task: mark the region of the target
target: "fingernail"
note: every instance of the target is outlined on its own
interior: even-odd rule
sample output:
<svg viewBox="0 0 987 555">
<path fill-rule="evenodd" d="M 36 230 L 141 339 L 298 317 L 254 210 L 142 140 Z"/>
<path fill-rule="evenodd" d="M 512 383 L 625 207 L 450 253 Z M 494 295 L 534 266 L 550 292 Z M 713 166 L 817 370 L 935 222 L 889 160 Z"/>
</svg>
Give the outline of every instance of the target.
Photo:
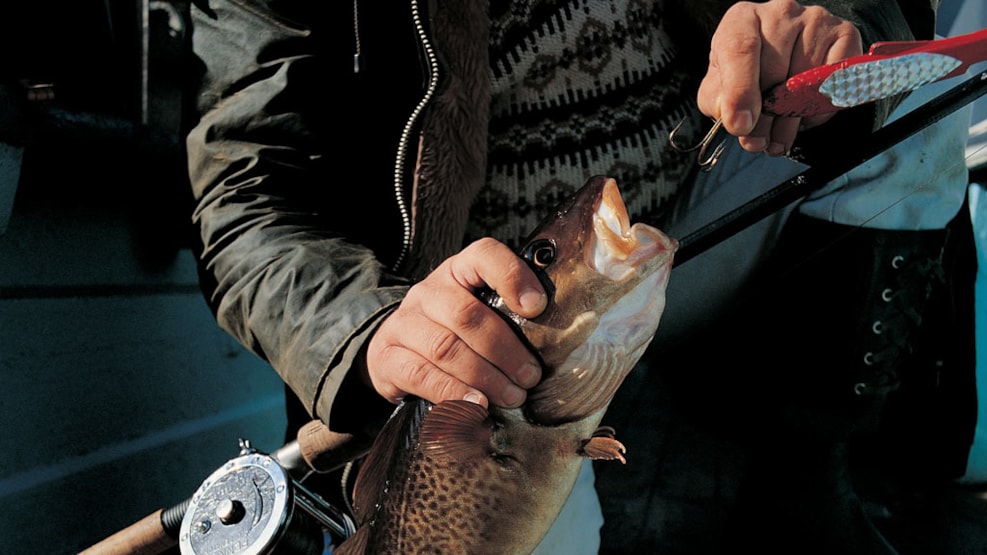
<svg viewBox="0 0 987 555">
<path fill-rule="evenodd" d="M 473 403 L 483 406 L 483 399 L 481 395 L 475 392 L 470 392 L 465 395 L 464 400 Z"/>
<path fill-rule="evenodd" d="M 544 305 L 545 299 L 545 295 L 534 289 L 530 289 L 523 291 L 519 298 L 519 303 L 524 310 L 540 310 Z"/>
<path fill-rule="evenodd" d="M 734 125 L 738 135 L 745 135 L 753 131 L 754 127 L 754 117 L 752 111 L 748 110 L 741 110 L 735 114 L 734 121 Z"/>
<path fill-rule="evenodd" d="M 767 142 L 765 138 L 761 137 L 753 137 L 749 136 L 744 138 L 743 145 L 742 145 L 745 150 L 749 152 L 763 152 L 767 146 Z"/>
<path fill-rule="evenodd" d="M 504 391 L 503 396 L 504 402 L 507 407 L 518 407 L 523 401 L 526 394 L 525 390 L 514 386 L 509 386 Z"/>
<path fill-rule="evenodd" d="M 521 366 L 518 370 L 516 374 L 518 385 L 519 385 L 525 388 L 529 388 L 537 384 L 540 377 L 540 368 L 538 365 L 529 362 Z"/>
<path fill-rule="evenodd" d="M 772 142 L 766 150 L 766 154 L 773 156 L 778 156 L 782 155 L 786 153 L 786 148 L 784 144 L 775 142 Z"/>
</svg>

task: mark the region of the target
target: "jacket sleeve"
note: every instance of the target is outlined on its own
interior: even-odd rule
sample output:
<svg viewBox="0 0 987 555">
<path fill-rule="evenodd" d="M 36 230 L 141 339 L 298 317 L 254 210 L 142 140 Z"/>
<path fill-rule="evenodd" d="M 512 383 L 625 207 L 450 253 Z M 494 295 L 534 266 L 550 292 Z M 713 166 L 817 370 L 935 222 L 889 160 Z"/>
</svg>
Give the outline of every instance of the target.
<svg viewBox="0 0 987 555">
<path fill-rule="evenodd" d="M 331 177 L 332 162 L 324 159 L 326 94 L 317 77 L 318 62 L 310 29 L 293 21 L 306 21 L 304 12 L 288 16 L 257 0 L 197 1 L 192 9 L 194 60 L 201 65 L 201 84 L 196 100 L 199 118 L 187 137 L 188 164 L 194 199 L 193 221 L 199 233 L 202 288 L 221 328 L 272 366 L 312 414 L 337 431 L 351 431 L 393 408 L 354 378 L 346 379 L 374 325 L 403 297 L 408 284 L 387 272 L 370 248 L 345 238 L 316 207 L 337 194 L 336 203 L 347 197 Z M 295 10 L 318 8 L 318 2 L 285 2 Z"/>
<path fill-rule="evenodd" d="M 801 2 L 805 4 L 815 4 L 824 7 L 832 13 L 857 25 L 861 32 L 865 51 L 872 42 L 894 40 L 925 40 L 934 38 L 935 28 L 935 15 L 939 0 L 816 0 Z"/>
</svg>

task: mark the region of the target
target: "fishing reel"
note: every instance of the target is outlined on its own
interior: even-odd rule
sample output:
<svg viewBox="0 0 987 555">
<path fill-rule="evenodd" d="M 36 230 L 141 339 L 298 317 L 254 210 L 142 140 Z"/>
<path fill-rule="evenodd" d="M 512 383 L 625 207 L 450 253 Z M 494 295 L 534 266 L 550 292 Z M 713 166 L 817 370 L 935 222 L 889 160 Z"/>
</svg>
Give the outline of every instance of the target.
<svg viewBox="0 0 987 555">
<path fill-rule="evenodd" d="M 351 518 L 302 485 L 282 463 L 294 459 L 278 451 L 276 458 L 252 449 L 248 441 L 241 439 L 239 456 L 227 462 L 204 481 L 190 499 L 179 530 L 179 547 L 182 555 L 215 555 L 236 553 L 242 555 L 273 555 L 286 554 L 317 555 L 330 552 L 333 545 L 337 545 L 353 533 L 356 528 Z"/>
</svg>

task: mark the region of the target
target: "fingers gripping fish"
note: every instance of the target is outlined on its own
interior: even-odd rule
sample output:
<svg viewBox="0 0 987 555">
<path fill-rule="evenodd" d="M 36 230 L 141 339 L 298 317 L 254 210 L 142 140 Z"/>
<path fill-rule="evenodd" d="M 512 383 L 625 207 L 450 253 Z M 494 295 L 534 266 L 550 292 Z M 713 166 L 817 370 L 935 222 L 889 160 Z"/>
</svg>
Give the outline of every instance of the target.
<svg viewBox="0 0 987 555">
<path fill-rule="evenodd" d="M 624 447 L 614 437 L 613 430 L 599 427 L 607 406 L 654 336 L 665 302 L 664 294 L 678 241 L 641 222 L 631 226 L 615 180 L 596 176 L 534 232 L 520 253 L 540 274 L 551 299 L 540 317 L 525 320 L 507 309 L 494 292 L 486 296 L 487 303 L 511 321 L 544 364 L 543 378 L 519 409 L 485 408 L 462 400 L 433 405 L 421 399 L 407 399 L 389 420 L 361 468 L 355 488 L 357 532 L 333 551 L 343 555 L 373 553 L 531 553 L 547 532 L 570 493 L 584 458 L 623 460 Z"/>
</svg>

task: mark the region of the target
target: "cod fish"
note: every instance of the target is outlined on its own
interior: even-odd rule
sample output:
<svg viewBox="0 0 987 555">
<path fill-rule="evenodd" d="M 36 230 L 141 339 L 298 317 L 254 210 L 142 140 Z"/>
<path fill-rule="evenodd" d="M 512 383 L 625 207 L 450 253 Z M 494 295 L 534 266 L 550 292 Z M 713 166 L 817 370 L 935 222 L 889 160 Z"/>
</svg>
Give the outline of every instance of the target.
<svg viewBox="0 0 987 555">
<path fill-rule="evenodd" d="M 543 380 L 529 391 L 525 404 L 517 409 L 485 408 L 463 400 L 434 404 L 418 399 L 405 399 L 386 424 L 359 470 L 354 495 L 357 531 L 334 550 L 334 554 L 483 553 L 530 553 L 542 540 L 570 494 L 584 458 L 624 461 L 624 447 L 601 423 L 609 403 L 654 336 L 665 304 L 665 290 L 678 242 L 644 223 L 631 224 L 614 179 L 595 176 L 536 230 L 519 253 L 540 274 L 549 291 L 549 307 L 536 319 L 524 319 L 506 309 L 494 292 L 484 299 L 510 321 L 543 362 Z"/>
</svg>

